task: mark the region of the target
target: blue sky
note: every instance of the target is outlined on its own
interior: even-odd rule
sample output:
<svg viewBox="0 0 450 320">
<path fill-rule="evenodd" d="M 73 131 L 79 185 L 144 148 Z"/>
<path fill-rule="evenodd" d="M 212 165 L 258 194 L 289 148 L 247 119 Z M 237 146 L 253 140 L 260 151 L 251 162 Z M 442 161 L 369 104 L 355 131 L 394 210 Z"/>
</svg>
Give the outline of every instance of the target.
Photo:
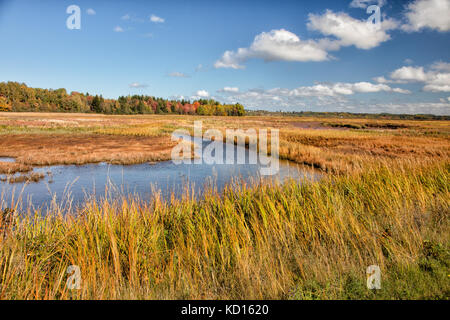
<svg viewBox="0 0 450 320">
<path fill-rule="evenodd" d="M 0 0 L 0 81 L 19 81 L 33 87 L 57 88 L 103 95 L 110 98 L 131 94 L 145 94 L 169 98 L 188 98 L 211 97 L 223 102 L 240 102 L 250 109 L 297 111 L 335 111 L 450 114 L 450 0 L 420 0 L 402 1 L 380 0 L 316 1 L 205 1 L 201 0 L 179 1 L 50 1 Z M 70 15 L 65 12 L 69 5 L 77 5 L 81 11 L 81 30 L 69 30 L 65 22 Z M 378 28 L 367 25 L 366 20 L 372 15 L 365 12 L 368 5 L 378 5 L 382 18 Z"/>
</svg>

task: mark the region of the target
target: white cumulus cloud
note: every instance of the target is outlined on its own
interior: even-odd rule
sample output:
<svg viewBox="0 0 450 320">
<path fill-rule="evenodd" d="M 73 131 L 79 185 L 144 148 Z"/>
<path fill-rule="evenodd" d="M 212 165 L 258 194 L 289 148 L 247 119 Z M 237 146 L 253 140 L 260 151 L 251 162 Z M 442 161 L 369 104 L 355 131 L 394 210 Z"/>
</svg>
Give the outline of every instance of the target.
<svg viewBox="0 0 450 320">
<path fill-rule="evenodd" d="M 364 9 L 371 5 L 377 5 L 380 7 L 384 6 L 386 4 L 386 0 L 354 0 L 350 3 L 350 7 L 357 8 L 362 8 Z"/>
<path fill-rule="evenodd" d="M 426 71 L 424 67 L 419 67 L 405 66 L 393 71 L 390 76 L 393 81 L 414 82 L 419 82 L 424 83 L 423 91 L 432 92 L 450 92 L 450 63 L 440 61 L 434 63 Z"/>
<path fill-rule="evenodd" d="M 239 88 L 237 87 L 224 87 L 224 88 L 219 90 L 219 92 L 230 93 L 235 93 L 239 92 Z"/>
<path fill-rule="evenodd" d="M 347 83 L 337 82 L 339 83 L 329 84 L 328 83 L 322 84 L 317 84 L 313 86 L 304 86 L 291 90 L 289 94 L 295 96 L 325 96 L 348 95 L 352 95 L 356 93 L 366 93 L 389 92 L 393 92 L 406 94 L 411 93 L 407 90 L 405 90 L 398 88 L 392 88 L 385 84 L 375 84 L 368 82 Z"/>
<path fill-rule="evenodd" d="M 416 82 L 421 82 L 426 81 L 427 77 L 427 76 L 423 68 L 424 67 L 417 67 L 405 66 L 403 67 L 398 69 L 394 71 L 390 74 L 390 77 L 394 80 L 400 80 Z"/>
<path fill-rule="evenodd" d="M 181 72 L 172 72 L 168 74 L 170 77 L 183 78 L 187 78 L 190 76 L 186 74 Z"/>
<path fill-rule="evenodd" d="M 300 62 L 311 61 L 323 61 L 328 59 L 328 53 L 323 49 L 319 43 L 313 40 L 302 40 L 295 34 L 284 29 L 274 30 L 268 32 L 263 32 L 255 37 L 249 48 L 240 48 L 236 51 L 226 51 L 221 58 L 214 64 L 215 68 L 229 68 L 238 69 L 245 68 L 241 64 L 251 58 L 259 58 L 268 61 L 280 60 L 283 61 L 296 61 Z"/>
<path fill-rule="evenodd" d="M 136 82 L 132 83 L 128 86 L 131 88 L 147 88 L 148 86 L 147 84 L 143 84 Z"/>
<path fill-rule="evenodd" d="M 355 93 L 376 92 L 384 91 L 391 92 L 403 91 L 402 89 L 394 88 L 363 82 L 356 83 L 323 83 L 291 89 L 283 88 L 275 88 L 267 90 L 259 89 L 251 89 L 244 92 L 230 93 L 222 96 L 220 99 L 227 103 L 241 103 L 249 109 L 260 109 L 294 111 L 331 111 L 354 112 L 381 113 L 381 112 L 394 113 L 404 113 L 415 114 L 420 113 L 449 115 L 450 111 L 450 101 L 430 102 L 405 102 L 385 103 L 375 100 L 370 103 L 357 100 L 351 95 Z"/>
<path fill-rule="evenodd" d="M 403 62 L 406 64 L 412 64 L 414 61 L 412 59 L 406 58 Z"/>
<path fill-rule="evenodd" d="M 437 71 L 450 72 L 450 63 L 445 62 L 441 61 L 436 61 L 438 62 L 434 62 L 431 66 L 431 69 Z"/>
<path fill-rule="evenodd" d="M 360 49 L 370 49 L 378 46 L 382 43 L 391 39 L 391 38 L 387 31 L 395 29 L 398 27 L 398 23 L 394 20 L 390 19 L 385 19 L 380 23 L 380 27 L 378 28 L 364 20 L 359 20 L 351 17 L 347 14 L 342 12 L 336 13 L 328 9 L 324 14 L 321 15 L 309 14 L 309 21 L 307 25 L 310 30 L 318 31 L 327 36 L 333 36 L 337 38 L 340 46 L 354 46 Z"/>
<path fill-rule="evenodd" d="M 196 96 L 204 98 L 209 97 L 209 95 L 208 91 L 204 90 L 199 90 L 196 92 Z"/>
<path fill-rule="evenodd" d="M 95 15 L 96 13 L 96 11 L 94 9 L 90 8 L 89 7 L 86 11 L 87 14 L 90 15 Z"/>
<path fill-rule="evenodd" d="M 153 14 L 150 17 L 150 21 L 156 23 L 164 23 L 165 21 L 165 19 L 160 17 Z"/>
<path fill-rule="evenodd" d="M 403 24 L 395 19 L 384 17 L 378 26 L 363 19 L 356 19 L 344 12 L 334 12 L 328 9 L 322 14 L 309 14 L 307 26 L 309 30 L 320 32 L 325 37 L 318 39 L 302 39 L 297 35 L 285 29 L 276 29 L 256 35 L 252 43 L 247 47 L 225 51 L 221 58 L 215 62 L 214 68 L 225 68 L 242 69 L 246 67 L 242 64 L 251 59 L 261 59 L 268 61 L 316 62 L 329 60 L 334 57 L 329 55 L 329 51 L 338 51 L 343 47 L 354 46 L 359 49 L 368 50 L 374 48 L 391 39 L 390 31 L 400 29 L 410 32 L 416 32 L 426 28 L 437 30 L 442 32 L 450 30 L 450 0 L 415 0 L 406 6 L 402 18 L 407 23 Z M 350 3 L 350 7 L 365 8 L 373 4 L 380 6 L 386 5 L 386 0 L 354 0 Z M 406 59 L 405 63 L 410 65 L 414 62 L 410 59 Z"/>
<path fill-rule="evenodd" d="M 450 92 L 450 73 L 430 73 L 430 74 L 423 89 L 424 91 L 435 92 Z"/>
<path fill-rule="evenodd" d="M 117 26 L 113 29 L 114 31 L 115 32 L 124 32 L 123 28 L 119 26 Z"/>
<path fill-rule="evenodd" d="M 377 77 L 373 78 L 374 81 L 378 83 L 383 84 L 391 83 L 392 81 L 387 79 L 383 76 L 379 76 L 381 77 Z"/>
<path fill-rule="evenodd" d="M 345 46 L 354 46 L 360 49 L 370 49 L 378 46 L 382 43 L 391 39 L 387 31 L 399 28 L 398 22 L 392 19 L 384 19 L 380 24 L 379 28 L 375 27 L 372 23 L 368 23 L 366 19 L 360 20 L 356 19 L 343 12 L 335 13 L 328 9 L 324 14 L 309 14 L 308 22 L 307 26 L 309 30 L 317 31 L 328 37 L 317 39 L 302 39 L 297 35 L 285 29 L 277 29 L 261 33 L 256 36 L 250 46 L 233 50 L 225 51 L 221 58 L 215 62 L 214 68 L 226 68 L 241 69 L 245 68 L 243 63 L 250 59 L 261 59 L 268 61 L 317 62 L 328 60 L 332 58 L 329 54 L 329 51 L 336 51 Z"/>
<path fill-rule="evenodd" d="M 430 29 L 437 30 L 441 32 L 445 32 L 450 30 L 450 0 L 417 0 L 407 5 L 407 9 L 405 16 L 407 23 L 401 26 L 403 30 L 409 32 L 416 32 L 425 29 Z"/>
<path fill-rule="evenodd" d="M 303 86 L 292 89 L 282 88 L 275 88 L 267 90 L 259 89 L 253 89 L 243 92 L 234 90 L 232 91 L 218 90 L 223 93 L 223 100 L 232 103 L 240 102 L 253 108 L 273 108 L 284 107 L 288 108 L 299 107 L 310 105 L 329 105 L 330 108 L 335 108 L 341 104 L 348 102 L 346 98 L 359 93 L 374 93 L 383 92 L 407 94 L 412 92 L 398 88 L 393 88 L 384 84 L 375 84 L 368 82 L 364 82 L 348 83 L 341 82 L 337 83 L 320 83 L 310 86 Z"/>
</svg>

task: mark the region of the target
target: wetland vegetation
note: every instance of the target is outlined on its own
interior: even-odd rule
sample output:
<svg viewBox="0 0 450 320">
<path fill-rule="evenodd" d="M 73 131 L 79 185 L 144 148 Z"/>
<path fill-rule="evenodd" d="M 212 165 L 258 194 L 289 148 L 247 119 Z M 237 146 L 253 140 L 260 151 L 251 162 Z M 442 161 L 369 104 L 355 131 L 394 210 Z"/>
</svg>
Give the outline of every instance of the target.
<svg viewBox="0 0 450 320">
<path fill-rule="evenodd" d="M 3 207 L 0 222 L 0 298 L 5 299 L 124 299 L 128 298 L 249 299 L 276 299 L 385 298 L 389 299 L 448 298 L 449 294 L 449 156 L 449 138 L 450 126 L 448 121 L 431 121 L 269 116 L 249 116 L 232 119 L 224 117 L 138 116 L 115 116 L 84 114 L 0 113 L 0 156 L 16 160 L 0 162 L 1 173 L 29 172 L 44 165 L 98 163 L 133 164 L 167 159 L 171 145 L 170 134 L 175 128 L 191 129 L 194 120 L 202 120 L 204 128 L 278 128 L 280 132 L 280 157 L 315 168 L 325 174 L 321 180 L 291 180 L 281 185 L 269 182 L 253 184 L 238 181 L 222 190 L 206 190 L 200 199 L 187 188 L 181 198 L 167 201 L 155 195 L 148 200 L 135 196 L 87 200 L 81 208 L 64 208 L 56 204 L 46 216 L 30 209 L 20 212 Z M 365 287 L 365 268 L 374 263 L 382 269 L 383 288 L 375 293 Z M 81 290 L 68 291 L 65 283 L 67 266 L 75 264 L 80 266 L 82 277 Z"/>
</svg>

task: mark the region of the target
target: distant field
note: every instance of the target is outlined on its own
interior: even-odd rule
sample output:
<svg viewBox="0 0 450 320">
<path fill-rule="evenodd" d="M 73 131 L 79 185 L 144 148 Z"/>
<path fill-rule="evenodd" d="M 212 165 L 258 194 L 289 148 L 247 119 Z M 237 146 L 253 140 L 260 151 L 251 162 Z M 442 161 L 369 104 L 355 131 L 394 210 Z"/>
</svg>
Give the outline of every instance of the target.
<svg viewBox="0 0 450 320">
<path fill-rule="evenodd" d="M 32 166 L 62 164 L 79 164 L 101 162 L 128 164 L 166 160 L 170 159 L 170 151 L 174 144 L 170 139 L 170 135 L 175 129 L 184 128 L 192 131 L 194 120 L 203 120 L 203 129 L 214 128 L 221 129 L 276 128 L 280 129 L 280 154 L 282 158 L 330 172 L 340 172 L 359 168 L 368 161 L 386 159 L 415 159 L 430 160 L 436 158 L 448 158 L 450 150 L 450 121 L 379 120 L 375 119 L 357 119 L 265 116 L 229 117 L 213 117 L 162 115 L 115 116 L 90 114 L 37 113 L 0 113 L 0 133 L 3 137 L 0 142 L 0 156 L 15 157 L 17 163 L 0 163 L 0 173 L 29 170 Z"/>
</svg>

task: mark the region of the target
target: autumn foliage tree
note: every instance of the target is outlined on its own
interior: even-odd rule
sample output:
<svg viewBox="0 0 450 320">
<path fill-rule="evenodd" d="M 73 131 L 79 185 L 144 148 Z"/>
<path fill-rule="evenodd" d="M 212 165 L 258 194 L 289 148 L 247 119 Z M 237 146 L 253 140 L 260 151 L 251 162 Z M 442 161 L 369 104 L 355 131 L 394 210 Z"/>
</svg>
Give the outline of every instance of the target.
<svg viewBox="0 0 450 320">
<path fill-rule="evenodd" d="M 121 96 L 117 99 L 106 99 L 98 95 L 93 96 L 88 93 L 72 92 L 69 95 L 65 89 L 49 89 L 31 88 L 22 83 L 12 82 L 1 82 L 0 88 L 0 111 L 16 111 L 21 112 L 25 111 L 42 112 L 89 112 L 109 114 L 173 114 L 231 116 L 241 116 L 245 114 L 244 108 L 241 104 L 227 105 L 223 105 L 216 101 L 211 99 L 202 99 L 192 102 L 188 100 L 170 100 L 143 95 Z"/>
<path fill-rule="evenodd" d="M 12 111 L 12 107 L 11 106 L 8 102 L 5 96 L 0 96 L 0 112 L 5 112 Z"/>
</svg>

